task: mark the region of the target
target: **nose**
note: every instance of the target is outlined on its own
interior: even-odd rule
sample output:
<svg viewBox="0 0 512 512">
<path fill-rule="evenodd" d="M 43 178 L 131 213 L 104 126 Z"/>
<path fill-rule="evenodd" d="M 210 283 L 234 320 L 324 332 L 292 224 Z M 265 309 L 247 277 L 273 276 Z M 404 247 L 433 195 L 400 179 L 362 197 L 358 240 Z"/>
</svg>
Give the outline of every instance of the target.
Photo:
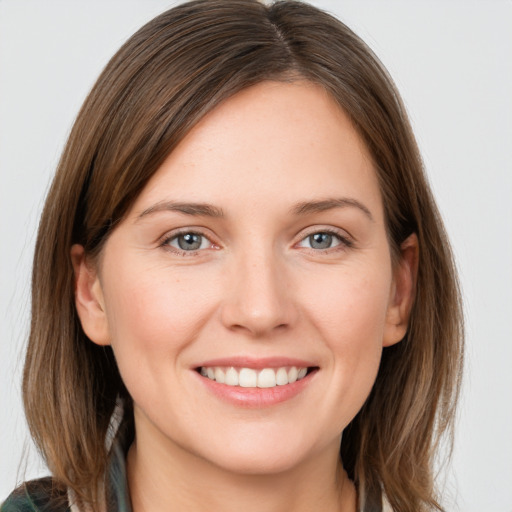
<svg viewBox="0 0 512 512">
<path fill-rule="evenodd" d="M 298 318 L 297 308 L 293 298 L 293 285 L 292 280 L 288 274 L 285 263 L 281 261 L 269 251 L 265 256 L 261 251 L 239 258 L 233 268 L 229 269 L 229 276 L 226 282 L 226 294 L 222 306 L 221 316 L 223 324 L 229 329 L 239 331 L 256 338 L 262 338 L 291 327 Z"/>
</svg>

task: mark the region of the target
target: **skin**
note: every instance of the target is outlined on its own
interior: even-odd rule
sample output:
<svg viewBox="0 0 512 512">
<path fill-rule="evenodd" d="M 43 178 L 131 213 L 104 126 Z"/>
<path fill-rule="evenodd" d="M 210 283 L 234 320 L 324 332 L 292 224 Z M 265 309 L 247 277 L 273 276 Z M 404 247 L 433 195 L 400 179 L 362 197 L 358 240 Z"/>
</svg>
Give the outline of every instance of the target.
<svg viewBox="0 0 512 512">
<path fill-rule="evenodd" d="M 370 392 L 377 373 L 383 347 L 399 342 L 405 334 L 412 300 L 417 262 L 417 241 L 414 235 L 402 245 L 400 261 L 393 267 L 386 233 L 382 200 L 372 160 L 346 115 L 320 86 L 300 81 L 292 83 L 265 82 L 240 92 L 209 113 L 174 150 L 139 195 L 129 213 L 108 239 L 98 261 L 89 261 L 81 246 L 73 246 L 71 254 L 76 274 L 76 305 L 86 334 L 94 343 L 112 346 L 124 381 L 135 403 L 136 439 L 128 454 L 128 475 L 134 511 L 184 510 L 261 511 L 356 511 L 355 491 L 338 458 L 342 430 L 354 418 Z M 195 370 L 203 361 L 232 357 L 291 357 L 305 360 L 317 369 L 295 397 L 270 406 L 248 407 L 220 399 L 212 393 Z M 200 250 L 186 252 L 179 249 L 178 231 L 202 234 Z M 207 203 L 220 211 L 176 211 L 169 203 Z M 312 243 L 311 234 L 333 232 L 331 248 L 320 248 Z"/>
</svg>

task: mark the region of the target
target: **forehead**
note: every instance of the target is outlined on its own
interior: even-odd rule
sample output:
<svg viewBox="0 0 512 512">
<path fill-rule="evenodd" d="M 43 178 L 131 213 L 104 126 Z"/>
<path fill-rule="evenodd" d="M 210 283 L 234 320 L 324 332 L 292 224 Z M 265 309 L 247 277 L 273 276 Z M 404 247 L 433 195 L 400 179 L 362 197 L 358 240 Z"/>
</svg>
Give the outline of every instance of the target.
<svg viewBox="0 0 512 512">
<path fill-rule="evenodd" d="M 283 204 L 301 199 L 304 194 L 328 197 L 336 195 L 360 196 L 381 210 L 379 189 L 373 164 L 366 147 L 348 117 L 329 94 L 321 86 L 305 81 L 289 82 L 264 82 L 241 91 L 223 102 L 204 117 L 187 135 L 167 158 L 140 194 L 132 211 L 139 212 L 168 195 L 173 199 L 211 202 L 237 199 L 248 207 L 247 199 L 261 197 L 279 199 Z"/>
</svg>

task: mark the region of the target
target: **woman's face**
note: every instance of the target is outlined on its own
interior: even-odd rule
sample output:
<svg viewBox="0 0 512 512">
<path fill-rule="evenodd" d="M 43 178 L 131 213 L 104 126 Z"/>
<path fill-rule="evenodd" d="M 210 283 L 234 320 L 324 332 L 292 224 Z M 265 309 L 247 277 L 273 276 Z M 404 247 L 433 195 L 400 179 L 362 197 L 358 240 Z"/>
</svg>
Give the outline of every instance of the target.
<svg viewBox="0 0 512 512">
<path fill-rule="evenodd" d="M 99 268 L 90 268 L 77 247 L 72 254 L 77 272 L 77 305 L 86 334 L 98 344 L 111 344 L 123 379 L 135 403 L 137 439 L 151 438 L 161 448 L 196 457 L 231 471 L 252 473 L 282 471 L 327 453 L 338 453 L 342 431 L 360 409 L 374 384 L 383 346 L 398 342 L 404 334 L 405 263 L 392 268 L 379 188 L 372 161 L 348 118 L 322 88 L 307 82 L 284 83 L 266 82 L 240 92 L 209 113 L 172 152 L 138 197 L 125 220 L 113 231 L 101 254 Z"/>
</svg>

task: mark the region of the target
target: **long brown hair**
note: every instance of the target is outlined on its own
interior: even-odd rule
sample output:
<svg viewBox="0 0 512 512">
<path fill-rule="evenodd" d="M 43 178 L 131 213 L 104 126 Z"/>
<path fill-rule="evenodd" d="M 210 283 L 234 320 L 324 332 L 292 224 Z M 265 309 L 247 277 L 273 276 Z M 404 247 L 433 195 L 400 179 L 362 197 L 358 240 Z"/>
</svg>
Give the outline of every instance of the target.
<svg viewBox="0 0 512 512">
<path fill-rule="evenodd" d="M 81 109 L 62 156 L 40 222 L 32 275 L 32 322 L 23 380 L 24 404 L 31 432 L 57 482 L 72 488 L 82 501 L 96 507 L 99 485 L 107 463 L 106 434 L 117 397 L 130 400 L 123 385 L 111 349 L 95 345 L 84 335 L 74 305 L 74 281 L 70 255 L 71 244 L 80 243 L 92 257 L 99 254 L 106 239 L 169 153 L 207 112 L 238 91 L 265 80 L 309 80 L 323 86 L 347 113 L 372 155 L 381 188 L 391 251 L 396 257 L 401 243 L 414 231 L 419 239 L 419 265 L 416 295 L 407 335 L 402 342 L 384 350 L 377 380 L 364 406 L 342 435 L 341 456 L 346 470 L 357 485 L 360 511 L 380 510 L 384 493 L 395 512 L 442 510 L 434 488 L 433 463 L 439 440 L 451 429 L 460 383 L 463 332 L 460 296 L 449 243 L 423 171 L 423 165 L 400 97 L 388 74 L 369 48 L 344 24 L 318 9 L 302 2 L 282 1 L 266 6 L 255 0 L 194 0 L 163 13 L 134 34 L 108 63 Z"/>
</svg>

